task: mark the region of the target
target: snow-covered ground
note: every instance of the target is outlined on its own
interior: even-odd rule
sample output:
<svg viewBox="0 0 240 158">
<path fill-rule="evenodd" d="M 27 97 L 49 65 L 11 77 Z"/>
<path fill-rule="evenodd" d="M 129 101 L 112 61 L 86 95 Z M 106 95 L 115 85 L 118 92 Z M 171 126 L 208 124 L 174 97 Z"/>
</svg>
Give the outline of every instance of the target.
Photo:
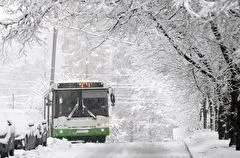
<svg viewBox="0 0 240 158">
<path fill-rule="evenodd" d="M 212 132 L 208 130 L 195 131 L 192 135 L 184 135 L 184 139 L 180 138 L 183 133 L 179 134 L 177 138 L 179 140 L 154 143 L 141 143 L 137 142 L 133 143 L 107 143 L 103 144 L 99 143 L 79 143 L 73 144 L 65 140 L 61 140 L 53 138 L 49 138 L 47 147 L 38 146 L 36 150 L 27 151 L 21 150 L 16 150 L 14 158 L 66 158 L 79 158 L 77 157 L 86 158 L 98 157 L 117 158 L 128 158 L 132 157 L 139 158 L 189 158 L 191 157 L 184 143 L 185 142 L 187 144 L 193 158 L 240 158 L 240 151 L 235 151 L 234 147 L 232 148 L 228 147 L 229 140 L 218 140 L 218 136 L 216 132 Z"/>
<path fill-rule="evenodd" d="M 17 158 L 80 158 L 78 157 L 85 158 L 102 157 L 109 158 L 128 158 L 132 157 L 137 158 L 191 158 L 183 142 L 179 141 L 171 142 L 147 143 L 107 143 L 103 144 L 97 143 L 84 143 L 72 144 L 65 140 L 61 140 L 50 138 L 49 141 L 48 146 L 46 147 L 39 146 L 36 150 L 29 151 L 17 150 L 14 157 Z"/>
<path fill-rule="evenodd" d="M 212 132 L 208 130 L 202 131 L 204 130 L 199 130 L 201 131 L 195 131 L 194 134 L 191 135 L 184 139 L 188 146 L 193 158 L 240 158 L 240 151 L 236 151 L 235 148 L 236 147 L 230 147 L 228 146 L 229 142 L 229 140 L 218 140 L 218 136 L 217 132 Z"/>
</svg>

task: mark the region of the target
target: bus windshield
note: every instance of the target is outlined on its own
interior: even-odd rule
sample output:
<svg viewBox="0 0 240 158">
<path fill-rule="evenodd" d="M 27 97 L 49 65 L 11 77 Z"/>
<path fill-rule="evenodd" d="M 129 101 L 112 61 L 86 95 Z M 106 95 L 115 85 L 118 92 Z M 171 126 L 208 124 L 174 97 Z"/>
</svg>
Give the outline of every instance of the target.
<svg viewBox="0 0 240 158">
<path fill-rule="evenodd" d="M 56 97 L 54 109 L 55 118 L 63 116 L 70 118 L 75 117 L 94 117 L 99 115 L 104 116 L 109 116 L 108 111 L 107 94 L 107 90 L 88 90 L 84 89 L 86 90 L 67 90 L 57 91 L 56 93 Z"/>
</svg>

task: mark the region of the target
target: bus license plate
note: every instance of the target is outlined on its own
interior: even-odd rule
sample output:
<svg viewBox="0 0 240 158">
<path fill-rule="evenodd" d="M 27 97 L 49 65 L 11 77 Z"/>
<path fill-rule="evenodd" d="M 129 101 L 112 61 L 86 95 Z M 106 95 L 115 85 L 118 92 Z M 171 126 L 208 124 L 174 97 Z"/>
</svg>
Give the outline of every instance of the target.
<svg viewBox="0 0 240 158">
<path fill-rule="evenodd" d="M 86 130 L 77 130 L 76 133 L 88 133 L 90 131 Z"/>
</svg>

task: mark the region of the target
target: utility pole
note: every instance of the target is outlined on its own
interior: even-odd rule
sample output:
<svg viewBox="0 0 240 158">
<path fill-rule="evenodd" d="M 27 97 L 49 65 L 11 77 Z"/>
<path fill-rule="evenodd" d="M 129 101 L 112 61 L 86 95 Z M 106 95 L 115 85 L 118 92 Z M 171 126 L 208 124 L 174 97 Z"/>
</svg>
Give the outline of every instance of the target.
<svg viewBox="0 0 240 158">
<path fill-rule="evenodd" d="M 14 92 L 12 95 L 12 106 L 13 110 L 15 108 L 14 105 L 15 107 L 14 102 L 15 98 L 14 97 Z"/>
<path fill-rule="evenodd" d="M 54 82 L 55 70 L 55 65 L 56 53 L 57 39 L 58 31 L 56 27 L 57 26 L 54 26 L 53 31 L 53 37 L 52 50 L 52 54 L 51 69 L 50 84 L 51 86 Z M 54 15 L 54 16 L 56 20 L 58 16 L 57 9 L 55 6 Z"/>
<path fill-rule="evenodd" d="M 87 56 L 85 63 L 85 67 L 86 65 L 85 70 L 85 79 L 88 79 L 88 68 L 89 60 Z"/>
<path fill-rule="evenodd" d="M 44 81 L 46 82 L 47 78 L 46 75 L 47 77 L 46 73 L 47 75 L 46 70 L 46 46 L 44 44 Z M 48 38 L 44 38 L 45 42 L 47 39 Z"/>
</svg>

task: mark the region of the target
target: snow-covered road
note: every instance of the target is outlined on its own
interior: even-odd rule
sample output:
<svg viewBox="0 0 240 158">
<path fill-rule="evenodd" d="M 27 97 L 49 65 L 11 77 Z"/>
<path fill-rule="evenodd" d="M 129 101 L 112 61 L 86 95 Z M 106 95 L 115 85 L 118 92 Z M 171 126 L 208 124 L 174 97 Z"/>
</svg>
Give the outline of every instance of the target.
<svg viewBox="0 0 240 158">
<path fill-rule="evenodd" d="M 40 146 L 35 150 L 30 151 L 16 150 L 14 158 L 81 158 L 93 158 L 98 157 L 103 158 L 191 158 L 183 142 L 170 142 L 148 143 L 117 143 L 113 144 L 109 143 L 103 144 L 95 143 L 88 143 L 84 144 L 82 143 L 76 144 L 72 144 L 67 141 L 54 139 L 51 139 L 48 147 L 44 147 Z"/>
</svg>

